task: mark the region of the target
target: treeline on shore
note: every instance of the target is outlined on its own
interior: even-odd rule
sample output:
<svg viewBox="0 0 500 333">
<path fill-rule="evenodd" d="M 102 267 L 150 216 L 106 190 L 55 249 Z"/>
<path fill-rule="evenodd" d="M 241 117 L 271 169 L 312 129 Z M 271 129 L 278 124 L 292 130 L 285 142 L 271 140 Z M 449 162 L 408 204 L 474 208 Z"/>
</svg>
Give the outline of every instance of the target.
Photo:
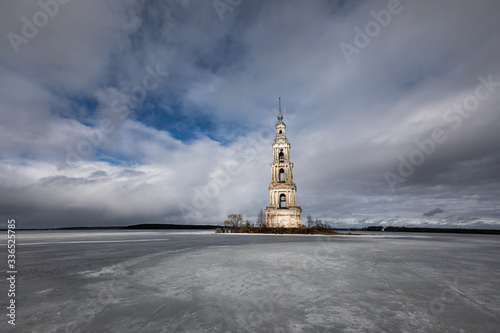
<svg viewBox="0 0 500 333">
<path fill-rule="evenodd" d="M 453 233 L 476 234 L 500 234 L 500 230 L 494 229 L 476 229 L 454 228 L 436 228 L 420 227 L 390 226 L 386 227 L 380 226 L 371 226 L 360 230 L 365 231 L 374 231 L 397 232 L 415 232 L 438 233 Z"/>
<path fill-rule="evenodd" d="M 105 226 L 83 227 L 74 227 L 54 228 L 51 230 L 114 230 L 135 229 L 139 230 L 140 229 L 198 229 L 196 230 L 205 229 L 215 229 L 220 226 L 214 225 L 199 225 L 177 224 L 136 224 L 138 225 L 118 226 Z"/>
</svg>

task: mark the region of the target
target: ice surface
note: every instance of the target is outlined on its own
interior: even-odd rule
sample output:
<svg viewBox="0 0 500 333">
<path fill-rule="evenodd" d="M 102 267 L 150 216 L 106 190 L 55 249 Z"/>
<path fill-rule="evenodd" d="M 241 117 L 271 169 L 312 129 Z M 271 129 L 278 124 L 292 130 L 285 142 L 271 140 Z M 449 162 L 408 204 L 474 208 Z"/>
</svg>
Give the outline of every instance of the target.
<svg viewBox="0 0 500 333">
<path fill-rule="evenodd" d="M 13 329 L 4 321 L 1 329 L 20 332 L 498 332 L 500 325 L 500 236 L 481 235 L 378 233 L 360 236 L 329 237 L 325 236 L 216 234 L 212 231 L 109 231 L 83 232 L 63 231 L 27 232 L 18 231 L 17 236 L 17 326 Z M 4 279 L 1 306 L 5 309 L 6 283 Z M 5 250 L 5 237 L 1 244 Z"/>
</svg>

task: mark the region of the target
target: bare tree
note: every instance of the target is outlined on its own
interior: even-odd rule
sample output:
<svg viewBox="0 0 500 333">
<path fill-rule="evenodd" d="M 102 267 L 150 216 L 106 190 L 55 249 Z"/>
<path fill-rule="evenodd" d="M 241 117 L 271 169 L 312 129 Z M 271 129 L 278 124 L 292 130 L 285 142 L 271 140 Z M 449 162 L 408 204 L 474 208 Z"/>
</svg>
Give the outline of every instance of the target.
<svg viewBox="0 0 500 333">
<path fill-rule="evenodd" d="M 307 217 L 307 224 L 308 228 L 313 228 L 321 230 L 328 229 L 330 228 L 329 224 L 325 221 L 324 223 L 323 221 L 319 219 L 313 220 L 310 214 Z"/>
<path fill-rule="evenodd" d="M 241 225 L 243 220 L 241 214 L 230 214 L 226 220 L 224 222 L 224 226 L 226 227 L 239 228 Z"/>
<path fill-rule="evenodd" d="M 308 214 L 307 219 L 307 227 L 309 228 L 313 228 L 314 226 L 314 222 L 310 214 L 309 216 Z"/>
<path fill-rule="evenodd" d="M 321 230 L 323 230 L 330 229 L 330 228 L 329 224 L 325 221 L 323 222 L 322 220 L 318 219 L 317 218 L 314 222 L 314 228 Z"/>
<path fill-rule="evenodd" d="M 260 228 L 262 228 L 266 226 L 265 215 L 265 214 L 262 208 L 257 217 L 257 226 Z"/>
</svg>

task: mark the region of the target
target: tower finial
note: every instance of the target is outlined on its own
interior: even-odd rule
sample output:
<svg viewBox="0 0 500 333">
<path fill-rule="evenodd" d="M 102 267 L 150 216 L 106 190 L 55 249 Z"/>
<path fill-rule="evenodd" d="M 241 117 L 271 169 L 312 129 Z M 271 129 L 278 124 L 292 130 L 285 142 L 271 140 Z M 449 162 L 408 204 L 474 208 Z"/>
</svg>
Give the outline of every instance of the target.
<svg viewBox="0 0 500 333">
<path fill-rule="evenodd" d="M 283 124 L 283 116 L 281 110 L 281 98 L 279 95 L 279 113 L 277 117 L 278 121 L 278 124 Z"/>
</svg>

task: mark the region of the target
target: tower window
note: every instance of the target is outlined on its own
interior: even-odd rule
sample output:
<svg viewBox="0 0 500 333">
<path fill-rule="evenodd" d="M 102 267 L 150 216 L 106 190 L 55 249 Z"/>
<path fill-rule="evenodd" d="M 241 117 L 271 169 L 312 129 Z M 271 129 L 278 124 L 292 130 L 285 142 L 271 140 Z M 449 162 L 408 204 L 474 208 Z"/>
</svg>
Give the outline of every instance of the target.
<svg viewBox="0 0 500 333">
<path fill-rule="evenodd" d="M 280 169 L 279 172 L 279 181 L 281 182 L 285 182 L 285 174 L 284 169 Z"/>
<path fill-rule="evenodd" d="M 280 129 L 279 134 L 282 134 L 282 130 L 281 131 Z"/>
<path fill-rule="evenodd" d="M 283 152 L 280 152 L 279 155 L 279 162 L 284 162 L 284 156 Z"/>
<path fill-rule="evenodd" d="M 280 197 L 280 203 L 279 207 L 282 208 L 286 208 L 286 196 L 285 194 L 281 194 Z"/>
</svg>

